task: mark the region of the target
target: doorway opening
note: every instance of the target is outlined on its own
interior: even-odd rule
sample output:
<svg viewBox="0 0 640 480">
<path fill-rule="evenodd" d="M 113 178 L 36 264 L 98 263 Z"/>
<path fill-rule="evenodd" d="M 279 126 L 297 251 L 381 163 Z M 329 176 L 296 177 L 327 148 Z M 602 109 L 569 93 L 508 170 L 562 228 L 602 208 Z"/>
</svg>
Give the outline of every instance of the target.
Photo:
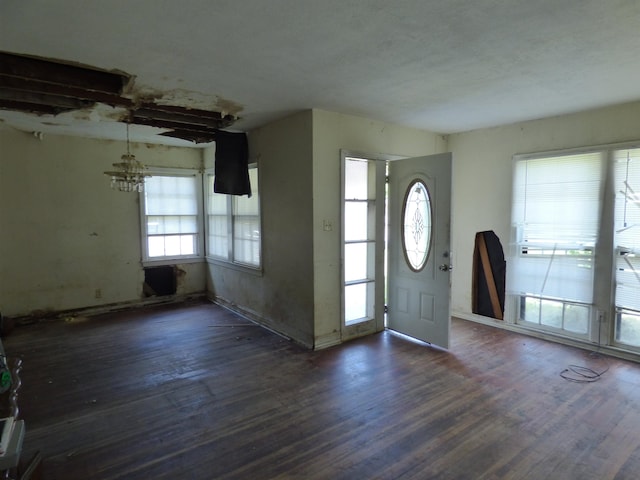
<svg viewBox="0 0 640 480">
<path fill-rule="evenodd" d="M 451 155 L 447 154 L 409 159 L 398 157 L 360 155 L 342 151 L 342 197 L 343 201 L 342 222 L 342 340 L 368 335 L 388 328 L 442 346 L 448 347 L 449 317 L 450 266 L 449 248 L 450 171 Z M 435 192 L 439 194 L 441 224 L 434 222 Z"/>
</svg>

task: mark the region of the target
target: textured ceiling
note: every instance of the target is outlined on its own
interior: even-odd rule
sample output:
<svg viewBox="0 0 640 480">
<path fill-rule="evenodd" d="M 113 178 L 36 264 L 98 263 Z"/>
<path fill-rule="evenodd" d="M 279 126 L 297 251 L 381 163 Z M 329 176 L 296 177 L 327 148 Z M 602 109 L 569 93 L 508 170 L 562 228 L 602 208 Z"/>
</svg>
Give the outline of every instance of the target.
<svg viewBox="0 0 640 480">
<path fill-rule="evenodd" d="M 377 0 L 102 0 L 0 0 L 0 51 L 36 56 L 127 73 L 133 77 L 130 95 L 154 99 L 155 103 L 222 112 L 240 117 L 233 129 L 247 130 L 301 109 L 318 108 L 386 121 L 442 133 L 451 133 L 573 112 L 640 99 L 640 0 L 405 0 L 399 1 Z M 93 109 L 52 115 L 39 115 L 0 110 L 0 117 L 5 123 L 29 130 L 122 139 L 125 130 L 110 106 L 99 105 Z M 170 143 L 178 140 L 157 136 L 161 129 L 139 126 L 134 133 L 142 140 Z"/>
</svg>

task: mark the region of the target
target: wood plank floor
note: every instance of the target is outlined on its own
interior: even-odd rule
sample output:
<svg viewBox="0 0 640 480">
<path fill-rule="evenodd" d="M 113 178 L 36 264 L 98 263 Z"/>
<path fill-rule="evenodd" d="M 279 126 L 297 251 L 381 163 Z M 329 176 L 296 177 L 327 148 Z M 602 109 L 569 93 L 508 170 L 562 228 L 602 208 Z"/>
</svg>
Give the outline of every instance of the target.
<svg viewBox="0 0 640 480">
<path fill-rule="evenodd" d="M 24 363 L 19 405 L 27 426 L 23 458 L 42 452 L 45 479 L 320 479 L 638 479 L 640 474 L 640 365 L 619 360 L 594 357 L 583 351 L 460 320 L 453 321 L 451 350 L 446 352 L 385 332 L 320 352 L 310 352 L 211 303 L 193 303 L 17 327 L 3 342 L 9 356 L 20 356 Z M 583 384 L 563 380 L 558 373 L 572 363 L 600 370 L 609 369 L 597 383 Z"/>
</svg>

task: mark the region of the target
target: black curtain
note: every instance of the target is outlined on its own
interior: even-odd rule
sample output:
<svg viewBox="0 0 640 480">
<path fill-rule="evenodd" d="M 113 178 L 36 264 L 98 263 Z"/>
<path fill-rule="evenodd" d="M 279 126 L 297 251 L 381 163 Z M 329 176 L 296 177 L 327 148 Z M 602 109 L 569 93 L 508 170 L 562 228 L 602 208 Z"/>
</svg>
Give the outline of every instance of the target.
<svg viewBox="0 0 640 480">
<path fill-rule="evenodd" d="M 214 192 L 219 193 L 235 195 L 246 195 L 251 196 L 251 188 L 249 180 L 248 165 L 248 145 L 246 133 L 236 133 L 221 131 L 217 131 L 215 139 L 216 143 Z"/>
</svg>

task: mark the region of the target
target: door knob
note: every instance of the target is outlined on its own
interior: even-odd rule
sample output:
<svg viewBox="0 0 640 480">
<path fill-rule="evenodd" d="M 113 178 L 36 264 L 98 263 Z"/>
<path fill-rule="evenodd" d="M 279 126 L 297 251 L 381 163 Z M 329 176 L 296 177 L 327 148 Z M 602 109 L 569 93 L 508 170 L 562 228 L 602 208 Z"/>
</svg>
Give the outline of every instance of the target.
<svg viewBox="0 0 640 480">
<path fill-rule="evenodd" d="M 439 266 L 439 270 L 444 271 L 451 271 L 453 267 L 452 265 L 447 264 L 443 264 Z"/>
</svg>

